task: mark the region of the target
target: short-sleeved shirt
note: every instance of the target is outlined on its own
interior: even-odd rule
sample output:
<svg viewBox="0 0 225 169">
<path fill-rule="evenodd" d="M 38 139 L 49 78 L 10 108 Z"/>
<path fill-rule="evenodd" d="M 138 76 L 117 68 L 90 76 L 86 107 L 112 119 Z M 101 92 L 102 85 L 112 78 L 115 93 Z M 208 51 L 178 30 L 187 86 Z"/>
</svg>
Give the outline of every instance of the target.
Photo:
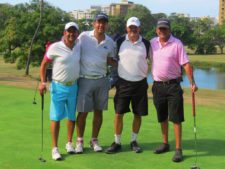
<svg viewBox="0 0 225 169">
<path fill-rule="evenodd" d="M 158 81 L 167 81 L 172 79 L 176 79 L 180 77 L 181 77 L 181 66 L 189 62 L 189 59 L 187 55 L 183 45 L 181 41 L 171 35 L 168 41 L 165 46 L 162 46 L 160 42 L 158 37 L 153 38 L 150 42 L 151 44 L 151 52 L 152 68 L 152 72 L 153 80 Z"/>
<path fill-rule="evenodd" d="M 88 31 L 81 33 L 79 37 L 78 37 L 81 48 L 81 69 L 80 74 L 85 76 L 105 76 L 107 72 L 107 57 L 115 57 L 115 43 L 110 37 L 105 34 L 105 40 L 99 43 L 98 42 L 94 35 L 94 30 L 92 31 Z"/>
<path fill-rule="evenodd" d="M 119 77 L 128 81 L 133 81 L 133 82 L 142 80 L 147 77 L 148 71 L 148 66 L 146 54 L 146 48 L 143 42 L 142 41 L 142 36 L 139 36 L 139 38 L 136 42 L 132 43 L 129 39 L 127 34 L 126 37 L 124 41 L 122 43 L 118 52 L 119 57 L 118 68 L 118 73 Z"/>
<path fill-rule="evenodd" d="M 45 58 L 49 61 L 53 61 L 53 66 L 52 79 L 56 81 L 62 82 L 62 83 L 74 81 L 78 79 L 79 78 L 80 68 L 80 48 L 78 44 L 74 46 L 72 50 L 69 47 L 68 48 L 62 40 L 51 45 L 48 49 L 45 55 Z"/>
</svg>

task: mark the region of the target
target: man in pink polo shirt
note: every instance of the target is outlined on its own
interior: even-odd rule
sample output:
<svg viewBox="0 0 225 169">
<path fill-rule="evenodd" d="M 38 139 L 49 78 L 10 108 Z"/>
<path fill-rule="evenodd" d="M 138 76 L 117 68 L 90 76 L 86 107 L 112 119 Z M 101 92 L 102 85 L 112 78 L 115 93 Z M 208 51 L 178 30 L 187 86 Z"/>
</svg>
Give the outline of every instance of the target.
<svg viewBox="0 0 225 169">
<path fill-rule="evenodd" d="M 181 67 L 183 67 L 189 79 L 192 91 L 194 92 L 198 89 L 196 84 L 192 75 L 192 69 L 189 60 L 182 43 L 180 40 L 172 36 L 170 26 L 170 21 L 166 19 L 159 19 L 157 23 L 156 32 L 158 36 L 154 38 L 150 41 L 151 43 L 152 76 L 154 81 L 152 89 L 153 95 L 153 99 L 155 107 L 157 111 L 158 120 L 161 125 L 162 137 L 162 143 L 153 153 L 160 154 L 169 151 L 168 136 L 168 120 L 174 123 L 174 131 L 176 143 L 176 148 L 175 153 L 172 159 L 175 162 L 179 162 L 183 160 L 182 150 L 181 145 L 182 128 L 182 124 L 181 124 L 184 120 L 183 95 L 182 89 L 180 85 L 181 78 Z"/>
</svg>

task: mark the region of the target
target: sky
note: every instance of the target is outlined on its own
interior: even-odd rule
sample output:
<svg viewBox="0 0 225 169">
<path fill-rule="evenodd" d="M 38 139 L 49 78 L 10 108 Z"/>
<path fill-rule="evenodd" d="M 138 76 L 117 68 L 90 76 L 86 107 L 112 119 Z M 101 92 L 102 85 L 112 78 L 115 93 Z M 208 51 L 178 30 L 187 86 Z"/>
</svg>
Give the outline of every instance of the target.
<svg viewBox="0 0 225 169">
<path fill-rule="evenodd" d="M 136 4 L 141 4 L 147 7 L 153 14 L 156 13 L 164 13 L 168 15 L 174 12 L 179 13 L 183 13 L 188 14 L 192 17 L 197 17 L 208 16 L 217 18 L 218 17 L 219 7 L 219 0 L 128 0 L 133 2 Z M 67 12 L 80 9 L 80 10 L 89 9 L 91 5 L 108 5 L 111 3 L 118 3 L 121 1 L 119 0 L 66 0 L 46 0 L 52 5 L 58 7 Z M 30 0 L 0 0 L 0 3 L 8 3 L 14 5 L 20 3 L 30 2 Z"/>
</svg>

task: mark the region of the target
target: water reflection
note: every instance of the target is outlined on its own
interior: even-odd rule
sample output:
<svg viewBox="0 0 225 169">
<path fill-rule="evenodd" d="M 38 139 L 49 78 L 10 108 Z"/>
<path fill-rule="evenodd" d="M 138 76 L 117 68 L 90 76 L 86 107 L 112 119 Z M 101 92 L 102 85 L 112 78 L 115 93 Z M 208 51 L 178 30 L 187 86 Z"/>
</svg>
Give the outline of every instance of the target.
<svg viewBox="0 0 225 169">
<path fill-rule="evenodd" d="M 212 89 L 225 89 L 225 72 L 219 72 L 215 69 L 214 68 L 207 70 L 199 69 L 195 69 L 194 72 L 195 80 L 198 85 L 199 88 Z M 183 82 L 180 84 L 184 87 L 190 87 L 188 79 L 186 75 L 184 75 L 183 78 Z M 151 73 L 148 77 L 148 83 L 151 84 L 152 84 L 153 80 L 152 81 Z"/>
</svg>

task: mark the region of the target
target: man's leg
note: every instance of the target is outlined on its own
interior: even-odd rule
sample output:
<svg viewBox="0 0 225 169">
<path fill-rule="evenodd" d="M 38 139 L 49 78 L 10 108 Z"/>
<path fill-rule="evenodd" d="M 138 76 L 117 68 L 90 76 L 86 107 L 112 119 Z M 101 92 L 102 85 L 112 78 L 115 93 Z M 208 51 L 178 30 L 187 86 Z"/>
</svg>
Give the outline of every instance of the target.
<svg viewBox="0 0 225 169">
<path fill-rule="evenodd" d="M 58 150 L 58 139 L 60 126 L 60 122 L 58 121 L 51 121 L 51 126 L 52 142 L 52 159 L 55 160 L 60 160 L 61 158 L 61 156 Z"/>
<path fill-rule="evenodd" d="M 114 124 L 114 129 L 115 135 L 119 135 L 119 137 L 122 133 L 123 127 L 123 115 L 125 114 L 120 114 L 116 113 L 115 115 Z"/>
<path fill-rule="evenodd" d="M 154 153 L 159 154 L 164 153 L 169 151 L 170 147 L 168 143 L 168 120 L 167 120 L 165 121 L 164 121 L 160 123 L 161 125 L 162 140 L 163 144 L 160 145 L 154 152 Z"/>
<path fill-rule="evenodd" d="M 174 131 L 176 143 L 176 149 L 181 149 L 181 145 L 182 135 L 182 127 L 181 123 L 174 123 Z"/>
<path fill-rule="evenodd" d="M 68 142 L 72 142 L 73 135 L 75 126 L 75 121 L 69 120 L 68 119 L 67 126 L 67 130 L 68 128 L 67 132 Z"/>
<path fill-rule="evenodd" d="M 77 137 L 79 138 L 83 138 L 84 133 L 86 124 L 86 120 L 88 113 L 86 112 L 79 112 L 77 118 L 77 124 L 76 122 L 77 130 Z"/>
<path fill-rule="evenodd" d="M 114 123 L 114 130 L 115 136 L 114 134 L 115 140 L 109 148 L 107 148 L 106 153 L 108 154 L 112 154 L 120 151 L 121 149 L 121 136 L 123 128 L 123 118 L 124 114 L 115 113 L 117 114 L 115 114 Z"/>
<path fill-rule="evenodd" d="M 132 129 L 133 133 L 134 133 L 138 134 L 140 129 L 141 123 L 142 120 L 140 115 L 138 115 L 134 114 L 133 124 Z"/>
<path fill-rule="evenodd" d="M 92 138 L 98 138 L 98 134 L 99 134 L 101 128 L 102 122 L 103 117 L 102 112 L 101 110 L 95 110 L 94 113 L 92 124 Z"/>
<path fill-rule="evenodd" d="M 160 123 L 161 125 L 162 140 L 162 141 L 164 144 L 168 144 L 168 120 L 165 121 Z"/>
<path fill-rule="evenodd" d="M 142 150 L 139 146 L 137 142 L 137 138 L 140 128 L 142 119 L 140 115 L 138 115 L 134 114 L 134 116 L 132 128 L 131 142 L 130 145 L 131 149 L 135 152 L 138 153 L 142 152 Z"/>
<path fill-rule="evenodd" d="M 102 122 L 103 117 L 102 112 L 101 110 L 95 110 L 94 112 L 92 124 L 92 137 L 90 143 L 91 149 L 92 147 L 94 151 L 97 152 L 101 152 L 103 150 L 101 146 L 99 145 L 98 140 L 99 139 L 97 139 L 101 128 Z"/>
<path fill-rule="evenodd" d="M 76 146 L 75 150 L 77 154 L 83 153 L 83 137 L 85 129 L 86 124 L 86 120 L 88 113 L 86 112 L 79 112 L 77 118 L 76 127 L 77 125 L 77 137 Z"/>
<path fill-rule="evenodd" d="M 176 144 L 176 148 L 175 153 L 172 159 L 174 162 L 179 162 L 183 160 L 183 156 L 181 147 L 182 131 L 182 127 L 181 123 L 174 123 L 174 129 Z"/>
<path fill-rule="evenodd" d="M 58 147 L 58 140 L 60 125 L 60 121 L 51 121 L 51 127 L 52 141 L 52 145 L 53 149 L 54 147 Z"/>
</svg>

